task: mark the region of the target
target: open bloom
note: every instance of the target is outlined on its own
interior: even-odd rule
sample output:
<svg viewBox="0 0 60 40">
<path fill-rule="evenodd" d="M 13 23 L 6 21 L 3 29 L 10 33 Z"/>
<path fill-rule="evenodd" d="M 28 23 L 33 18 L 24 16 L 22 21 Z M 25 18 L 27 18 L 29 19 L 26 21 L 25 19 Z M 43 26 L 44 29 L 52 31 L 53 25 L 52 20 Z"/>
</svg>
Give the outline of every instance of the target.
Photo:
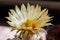
<svg viewBox="0 0 60 40">
<path fill-rule="evenodd" d="M 18 8 L 16 4 L 15 9 L 16 10 L 10 9 L 9 16 L 10 17 L 5 17 L 10 21 L 7 21 L 8 24 L 12 26 L 13 26 L 14 29 L 21 30 L 27 30 L 33 33 L 36 33 L 37 31 L 38 30 L 45 31 L 43 27 L 45 27 L 50 25 L 52 24 L 48 21 L 52 21 L 51 20 L 52 17 L 49 17 L 48 12 L 48 10 L 46 9 L 41 10 L 41 6 L 36 5 L 36 6 L 28 4 L 27 3 L 27 7 L 26 8 L 24 4 L 22 4 L 21 7 L 21 9 Z"/>
</svg>

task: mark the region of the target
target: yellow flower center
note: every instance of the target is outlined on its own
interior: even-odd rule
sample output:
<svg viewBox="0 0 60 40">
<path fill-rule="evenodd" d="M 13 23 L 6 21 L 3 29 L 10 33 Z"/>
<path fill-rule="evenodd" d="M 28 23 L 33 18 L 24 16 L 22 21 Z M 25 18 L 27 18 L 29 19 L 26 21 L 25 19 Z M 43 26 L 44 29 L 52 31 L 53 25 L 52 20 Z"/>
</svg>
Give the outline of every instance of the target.
<svg viewBox="0 0 60 40">
<path fill-rule="evenodd" d="M 34 22 L 34 21 L 30 19 L 26 21 L 25 24 L 26 27 L 32 27 L 34 29 L 36 26 L 36 22 Z"/>
</svg>

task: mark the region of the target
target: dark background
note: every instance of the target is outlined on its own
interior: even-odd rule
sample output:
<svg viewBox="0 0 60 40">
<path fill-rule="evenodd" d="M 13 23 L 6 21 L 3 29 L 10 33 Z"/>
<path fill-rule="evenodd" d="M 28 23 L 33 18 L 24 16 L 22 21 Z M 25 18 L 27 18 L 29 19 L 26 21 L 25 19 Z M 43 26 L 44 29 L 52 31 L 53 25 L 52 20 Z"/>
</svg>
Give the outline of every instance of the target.
<svg viewBox="0 0 60 40">
<path fill-rule="evenodd" d="M 27 0 L 28 1 L 24 0 L 0 0 L 0 25 L 9 25 L 5 22 L 8 20 L 4 17 L 8 16 L 9 9 L 14 9 L 16 4 L 17 5 L 20 7 L 20 6 L 23 2 L 25 5 L 28 3 L 35 5 L 38 4 L 42 6 L 42 9 L 47 8 L 49 11 L 50 16 L 54 16 L 52 22 L 51 20 L 52 24 L 56 25 L 60 25 L 60 1 L 58 0 L 29 0 L 31 1 Z"/>
</svg>

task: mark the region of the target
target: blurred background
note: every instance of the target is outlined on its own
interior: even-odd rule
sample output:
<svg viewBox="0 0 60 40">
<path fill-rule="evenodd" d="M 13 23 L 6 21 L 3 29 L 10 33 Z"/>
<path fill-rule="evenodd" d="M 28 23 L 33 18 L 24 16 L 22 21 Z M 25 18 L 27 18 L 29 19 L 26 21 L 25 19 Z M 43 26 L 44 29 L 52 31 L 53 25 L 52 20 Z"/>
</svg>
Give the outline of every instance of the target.
<svg viewBox="0 0 60 40">
<path fill-rule="evenodd" d="M 6 26 L 9 27 L 9 25 L 6 23 L 7 19 L 5 17 L 7 17 L 8 16 L 9 9 L 14 9 L 15 8 L 15 5 L 18 5 L 20 7 L 23 2 L 26 5 L 27 3 L 30 3 L 31 5 L 36 5 L 37 4 L 41 6 L 43 10 L 44 8 L 47 8 L 49 10 L 49 14 L 50 16 L 54 16 L 52 21 L 51 21 L 52 24 L 54 24 L 53 28 L 49 28 L 49 30 L 51 30 L 51 31 L 48 31 L 49 34 L 48 34 L 48 37 L 47 40 L 60 40 L 59 36 L 60 37 L 60 34 L 59 33 L 60 33 L 60 0 L 0 0 L 0 26 Z M 52 29 L 52 30 L 51 29 Z"/>
</svg>

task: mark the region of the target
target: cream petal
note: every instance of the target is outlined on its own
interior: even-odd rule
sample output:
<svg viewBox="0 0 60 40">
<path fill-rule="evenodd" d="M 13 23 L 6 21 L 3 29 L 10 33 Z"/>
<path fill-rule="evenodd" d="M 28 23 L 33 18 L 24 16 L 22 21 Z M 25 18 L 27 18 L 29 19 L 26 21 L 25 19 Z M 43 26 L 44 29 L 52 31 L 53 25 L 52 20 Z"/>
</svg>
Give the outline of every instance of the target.
<svg viewBox="0 0 60 40">
<path fill-rule="evenodd" d="M 31 8 L 31 7 L 29 3 L 28 2 L 27 6 L 28 18 L 28 20 L 31 16 L 31 12 L 30 14 Z"/>
<path fill-rule="evenodd" d="M 16 19 L 20 20 L 21 19 L 16 12 L 12 9 L 10 9 L 11 13 Z"/>
<path fill-rule="evenodd" d="M 27 15 L 28 17 L 27 12 L 25 5 L 23 3 L 21 6 L 21 12 L 23 15 L 24 19 L 27 19 Z"/>
<path fill-rule="evenodd" d="M 22 20 L 23 18 L 24 20 L 23 15 L 20 10 L 17 6 L 16 4 L 15 9 L 16 11 L 19 16 L 19 18 L 20 16 Z"/>
</svg>

